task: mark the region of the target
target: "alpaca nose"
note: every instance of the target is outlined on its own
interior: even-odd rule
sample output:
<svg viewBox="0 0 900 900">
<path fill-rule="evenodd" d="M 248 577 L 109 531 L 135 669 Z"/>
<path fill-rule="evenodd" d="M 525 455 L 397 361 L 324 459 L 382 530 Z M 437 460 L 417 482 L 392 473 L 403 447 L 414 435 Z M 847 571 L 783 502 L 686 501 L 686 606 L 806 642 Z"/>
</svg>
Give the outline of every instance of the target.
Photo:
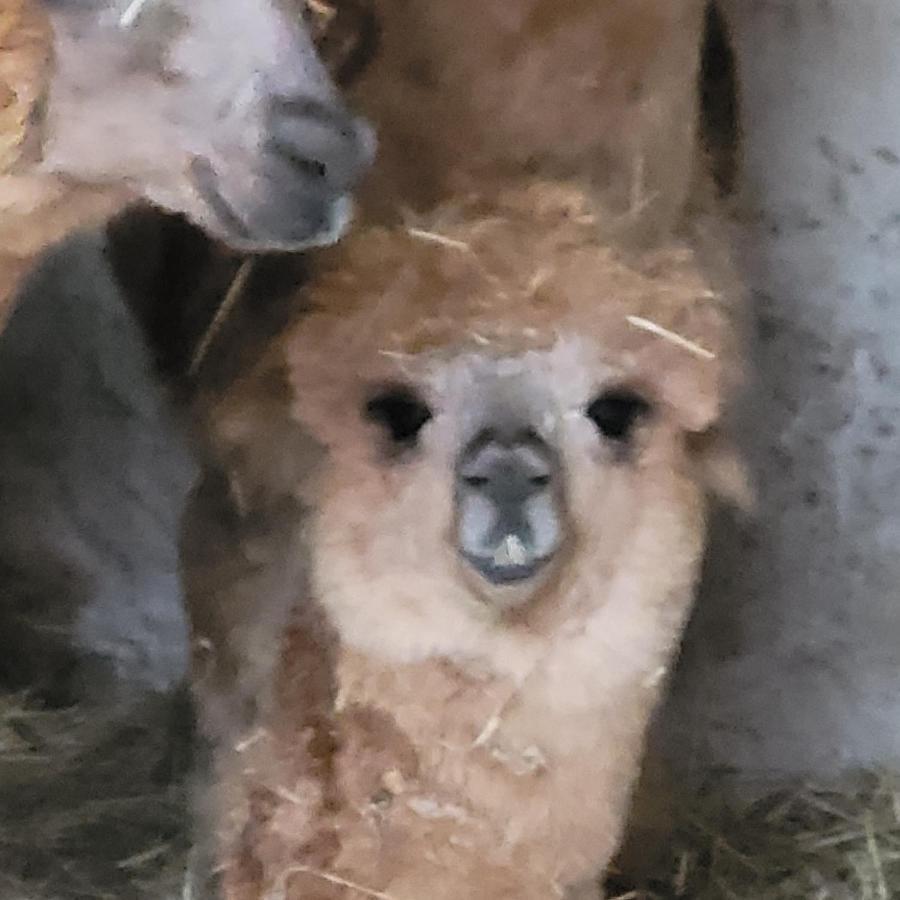
<svg viewBox="0 0 900 900">
<path fill-rule="evenodd" d="M 342 235 L 352 216 L 352 190 L 373 160 L 377 143 L 370 124 L 352 115 L 337 99 L 320 100 L 303 97 L 278 97 L 269 102 L 268 134 L 259 166 L 252 178 L 235 187 L 234 180 L 222 180 L 210 160 L 195 158 L 191 170 L 196 189 L 214 215 L 216 224 L 232 244 L 250 250 L 299 250 L 333 243 Z"/>
<path fill-rule="evenodd" d="M 375 159 L 376 141 L 373 129 L 365 120 L 354 116 L 340 103 L 333 100 L 328 102 L 306 97 L 275 97 L 271 104 L 268 150 L 288 163 L 306 180 L 321 192 L 339 196 L 351 191 Z"/>
<path fill-rule="evenodd" d="M 458 536 L 461 553 L 471 567 L 490 583 L 496 585 L 515 583 L 533 578 L 553 558 L 562 541 L 562 521 L 558 467 L 549 447 L 532 434 L 510 441 L 499 440 L 489 435 L 482 435 L 463 452 L 457 475 Z"/>
</svg>

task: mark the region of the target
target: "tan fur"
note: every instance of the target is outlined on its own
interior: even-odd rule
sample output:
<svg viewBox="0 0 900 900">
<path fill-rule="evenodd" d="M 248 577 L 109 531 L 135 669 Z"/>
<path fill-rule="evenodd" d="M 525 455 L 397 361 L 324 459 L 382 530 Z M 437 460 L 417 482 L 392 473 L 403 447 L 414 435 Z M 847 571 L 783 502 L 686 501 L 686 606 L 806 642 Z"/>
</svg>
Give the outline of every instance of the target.
<svg viewBox="0 0 900 900">
<path fill-rule="evenodd" d="M 5 0 L 0 9 L 0 171 L 4 171 L 17 162 L 22 155 L 28 138 L 29 122 L 35 104 L 45 89 L 49 67 L 50 47 L 49 23 L 31 0 Z"/>
<path fill-rule="evenodd" d="M 378 0 L 382 50 L 350 95 L 376 126 L 380 137 L 379 161 L 363 199 L 383 213 L 401 203 L 424 209 L 451 196 L 461 176 L 500 166 L 516 171 L 552 169 L 592 179 L 619 211 L 627 211 L 645 227 L 663 231 L 679 217 L 688 196 L 696 162 L 696 92 L 703 4 L 697 0 L 508 0 L 488 3 L 483 0 Z"/>
<path fill-rule="evenodd" d="M 587 883 L 604 868 L 617 847 L 645 730 L 687 613 L 703 547 L 705 442 L 687 437 L 713 428 L 734 374 L 730 275 L 713 240 L 699 226 L 686 242 L 638 255 L 612 245 L 584 195 L 565 186 L 536 182 L 439 211 L 416 230 L 368 228 L 324 256 L 311 293 L 317 310 L 297 326 L 258 374 L 220 404 L 213 417 L 220 443 L 244 455 L 243 472 L 254 469 L 254 397 L 278 368 L 289 367 L 296 417 L 328 451 L 316 479 L 296 485 L 297 495 L 314 503 L 312 585 L 301 594 L 283 647 L 272 705 L 233 756 L 222 761 L 220 824 L 228 899 L 384 896 L 398 900 L 538 900 Z M 571 545 L 558 578 L 513 619 L 493 614 L 463 570 L 450 539 L 453 464 L 468 411 L 478 404 L 477 372 L 513 366 L 546 404 L 546 429 L 565 460 Z M 414 459 L 393 464 L 379 452 L 377 433 L 359 412 L 372 385 L 398 379 L 419 386 L 435 412 Z M 636 385 L 656 401 L 657 413 L 640 434 L 633 461 L 614 464 L 582 411 L 594 391 L 608 383 Z M 709 352 L 700 354 L 629 323 L 629 315 L 648 319 Z"/>
<path fill-rule="evenodd" d="M 86 188 L 67 184 L 57 176 L 35 174 L 32 164 L 36 141 L 32 119 L 47 87 L 52 65 L 52 38 L 49 22 L 35 0 L 2 0 L 0 7 L 0 328 L 9 310 L 9 301 L 18 281 L 36 255 L 75 227 L 101 221 L 124 204 L 127 193 L 121 189 Z"/>
<path fill-rule="evenodd" d="M 209 437 L 242 521 L 258 524 L 272 498 L 291 491 L 290 466 L 273 461 L 273 440 L 286 414 L 271 404 L 272 377 L 291 369 L 299 419 L 330 452 L 320 481 L 293 484 L 297 502 L 316 506 L 313 586 L 299 557 L 228 586 L 201 572 L 189 602 L 205 610 L 212 672 L 221 658 L 227 676 L 200 686 L 201 713 L 252 693 L 263 725 L 242 738 L 229 730 L 210 735 L 219 745 L 218 819 L 229 898 L 290 897 L 502 898 L 588 897 L 617 843 L 645 726 L 688 605 L 701 549 L 704 487 L 740 498 L 744 483 L 727 442 L 715 427 L 723 397 L 737 372 L 730 323 L 732 284 L 719 246 L 700 230 L 670 242 L 704 177 L 696 165 L 696 83 L 703 5 L 692 0 L 457 2 L 380 0 L 381 53 L 356 86 L 354 100 L 379 128 L 380 160 L 362 195 L 369 221 L 397 223 L 405 206 L 416 210 L 415 231 L 368 229 L 322 261 L 324 269 L 305 298 L 324 311 L 304 320 L 287 346 L 214 410 Z M 652 393 L 665 413 L 649 433 L 635 476 L 609 499 L 583 444 L 567 455 L 578 538 L 563 573 L 528 614 L 511 624 L 487 617 L 448 544 L 450 467 L 470 369 L 502 353 L 522 354 L 563 404 L 608 378 L 622 378 Z M 373 430 L 359 420 L 359 408 L 373 379 L 426 379 L 441 398 L 456 383 L 444 431 L 434 423 L 423 463 L 394 471 L 378 457 Z M 510 169 L 575 174 L 605 204 L 601 223 L 581 191 L 540 184 L 449 209 L 442 205 Z M 267 676 L 269 660 L 251 649 L 274 643 L 271 618 L 254 621 L 245 608 L 254 584 L 274 595 L 279 616 L 288 612 L 278 575 L 296 594 L 295 621 L 275 684 Z M 629 314 L 687 339 L 699 354 L 626 321 Z M 235 535 L 219 558 L 254 559 L 254 541 Z M 303 513 L 280 525 L 303 547 Z M 620 249 L 624 242 L 662 247 L 639 257 Z M 632 500 L 641 512 L 608 526 Z M 237 614 L 237 642 L 227 622 Z M 496 741 L 471 746 L 480 733 Z"/>
</svg>

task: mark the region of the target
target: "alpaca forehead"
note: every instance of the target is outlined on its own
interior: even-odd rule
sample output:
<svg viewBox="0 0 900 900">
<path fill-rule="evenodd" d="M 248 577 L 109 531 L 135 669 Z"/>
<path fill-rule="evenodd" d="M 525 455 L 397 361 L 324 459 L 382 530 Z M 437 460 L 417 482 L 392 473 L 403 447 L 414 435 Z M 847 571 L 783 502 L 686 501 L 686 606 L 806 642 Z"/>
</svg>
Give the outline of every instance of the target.
<svg viewBox="0 0 900 900">
<path fill-rule="evenodd" d="M 450 357 L 429 359 L 423 364 L 423 381 L 434 393 L 460 406 L 476 406 L 480 403 L 501 404 L 505 401 L 516 403 L 529 400 L 535 407 L 581 405 L 586 397 L 600 385 L 622 375 L 624 369 L 605 359 L 599 347 L 584 336 L 560 334 L 549 347 L 502 353 L 467 350 Z"/>
<path fill-rule="evenodd" d="M 46 3 L 49 13 L 59 21 L 65 20 L 79 32 L 86 26 L 129 31 L 141 26 L 162 9 L 171 9 L 183 5 L 175 0 L 50 0 Z"/>
<path fill-rule="evenodd" d="M 160 45 L 180 43 L 183 47 L 177 60 L 179 71 L 203 75 L 209 83 L 204 88 L 216 93 L 216 79 L 226 84 L 225 90 L 232 90 L 236 80 L 228 75 L 233 72 L 241 79 L 246 79 L 248 63 L 259 62 L 261 71 L 269 72 L 282 63 L 296 71 L 312 65 L 315 71 L 310 74 L 317 78 L 322 74 L 307 41 L 308 53 L 298 55 L 296 43 L 301 21 L 299 7 L 295 16 L 278 0 L 54 0 L 46 5 L 56 26 L 58 50 L 66 39 L 78 42 L 71 51 L 84 50 L 84 41 L 93 39 L 92 52 L 102 46 L 107 53 L 127 56 L 134 53 L 135 44 L 156 43 Z M 82 69 L 90 69 L 81 56 Z M 240 37 L 240 43 L 226 43 Z"/>
</svg>

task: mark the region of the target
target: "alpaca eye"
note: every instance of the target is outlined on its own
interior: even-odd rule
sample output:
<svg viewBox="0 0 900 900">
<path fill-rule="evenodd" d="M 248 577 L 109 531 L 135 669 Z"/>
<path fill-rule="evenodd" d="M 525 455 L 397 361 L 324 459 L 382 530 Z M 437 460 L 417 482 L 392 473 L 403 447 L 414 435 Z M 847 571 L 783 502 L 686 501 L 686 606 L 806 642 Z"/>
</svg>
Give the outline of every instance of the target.
<svg viewBox="0 0 900 900">
<path fill-rule="evenodd" d="M 432 413 L 428 406 L 415 391 L 403 385 L 388 388 L 378 392 L 369 399 L 365 406 L 365 414 L 368 419 L 382 426 L 394 444 L 408 446 L 414 444 L 422 428 L 432 417 Z"/>
<path fill-rule="evenodd" d="M 613 441 L 624 442 L 628 440 L 636 424 L 652 410 L 651 404 L 644 398 L 631 390 L 619 388 L 605 391 L 597 395 L 588 405 L 585 412 L 605 438 Z"/>
</svg>

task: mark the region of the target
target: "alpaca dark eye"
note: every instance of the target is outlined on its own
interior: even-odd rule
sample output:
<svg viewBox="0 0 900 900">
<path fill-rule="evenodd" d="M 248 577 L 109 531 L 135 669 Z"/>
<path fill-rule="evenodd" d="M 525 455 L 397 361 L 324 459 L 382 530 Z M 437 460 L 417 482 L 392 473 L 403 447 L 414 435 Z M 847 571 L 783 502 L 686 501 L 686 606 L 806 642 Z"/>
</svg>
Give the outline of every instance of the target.
<svg viewBox="0 0 900 900">
<path fill-rule="evenodd" d="M 605 391 L 597 395 L 586 408 L 586 414 L 594 423 L 602 435 L 608 439 L 621 442 L 627 441 L 637 423 L 651 411 L 651 405 L 646 399 L 631 390 L 618 388 Z"/>
<path fill-rule="evenodd" d="M 403 386 L 395 386 L 378 392 L 369 399 L 365 406 L 365 413 L 367 418 L 383 427 L 390 438 L 395 444 L 408 446 L 414 444 L 422 428 L 432 417 L 432 412 L 418 394 L 410 388 Z"/>
</svg>

